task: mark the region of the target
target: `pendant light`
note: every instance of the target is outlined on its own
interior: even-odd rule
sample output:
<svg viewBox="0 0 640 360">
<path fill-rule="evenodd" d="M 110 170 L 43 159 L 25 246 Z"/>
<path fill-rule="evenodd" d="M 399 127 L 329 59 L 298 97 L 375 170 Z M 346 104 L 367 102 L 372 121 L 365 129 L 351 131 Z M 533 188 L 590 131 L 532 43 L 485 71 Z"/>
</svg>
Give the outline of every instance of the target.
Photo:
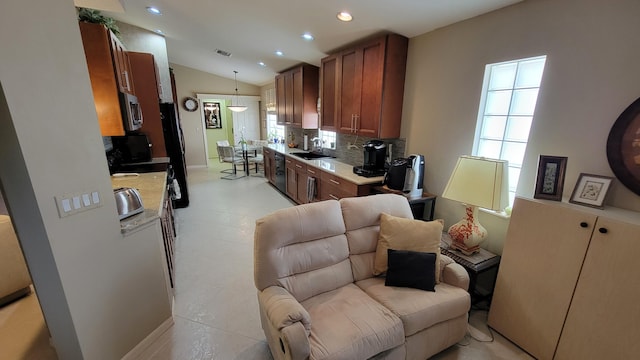
<svg viewBox="0 0 640 360">
<path fill-rule="evenodd" d="M 236 101 L 236 105 L 233 105 L 233 98 L 232 101 L 232 105 L 226 107 L 230 110 L 234 112 L 241 112 L 245 111 L 249 107 L 241 105 L 240 105 L 239 101 L 237 83 L 237 74 L 238 72 L 234 70 L 234 76 L 235 82 L 236 88 L 235 86 Z"/>
</svg>

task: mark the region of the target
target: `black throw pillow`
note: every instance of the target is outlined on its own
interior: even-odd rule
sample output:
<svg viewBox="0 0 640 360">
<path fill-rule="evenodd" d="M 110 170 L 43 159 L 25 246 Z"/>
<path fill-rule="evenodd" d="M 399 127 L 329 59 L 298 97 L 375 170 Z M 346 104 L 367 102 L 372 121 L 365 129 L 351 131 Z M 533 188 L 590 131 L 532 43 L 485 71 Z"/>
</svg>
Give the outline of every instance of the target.
<svg viewBox="0 0 640 360">
<path fill-rule="evenodd" d="M 407 287 L 430 291 L 435 291 L 435 269 L 436 253 L 431 253 L 388 249 L 388 268 L 385 281 L 385 286 Z"/>
</svg>

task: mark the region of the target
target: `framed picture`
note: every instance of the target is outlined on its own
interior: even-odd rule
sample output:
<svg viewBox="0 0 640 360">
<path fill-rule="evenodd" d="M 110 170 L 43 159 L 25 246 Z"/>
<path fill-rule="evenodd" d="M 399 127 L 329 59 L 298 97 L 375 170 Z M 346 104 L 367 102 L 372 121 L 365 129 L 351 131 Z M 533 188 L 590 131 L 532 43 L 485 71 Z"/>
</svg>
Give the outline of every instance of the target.
<svg viewBox="0 0 640 360">
<path fill-rule="evenodd" d="M 220 102 L 213 102 L 203 101 L 202 104 L 203 111 L 205 124 L 207 129 L 222 129 L 222 123 L 220 115 Z"/>
<path fill-rule="evenodd" d="M 561 201 L 563 192 L 565 172 L 566 171 L 567 157 L 550 156 L 540 155 L 538 165 L 538 169 L 536 185 L 534 194 L 534 198 Z"/>
<path fill-rule="evenodd" d="M 640 98 L 638 98 L 622 112 L 612 127 L 609 134 L 607 142 L 607 156 L 609 164 L 615 175 L 620 181 L 625 186 L 636 194 L 640 196 Z"/>
<path fill-rule="evenodd" d="M 573 203 L 596 208 L 604 208 L 603 204 L 612 181 L 613 177 L 602 176 L 591 174 L 581 173 L 578 179 L 575 187 L 569 201 Z"/>
</svg>

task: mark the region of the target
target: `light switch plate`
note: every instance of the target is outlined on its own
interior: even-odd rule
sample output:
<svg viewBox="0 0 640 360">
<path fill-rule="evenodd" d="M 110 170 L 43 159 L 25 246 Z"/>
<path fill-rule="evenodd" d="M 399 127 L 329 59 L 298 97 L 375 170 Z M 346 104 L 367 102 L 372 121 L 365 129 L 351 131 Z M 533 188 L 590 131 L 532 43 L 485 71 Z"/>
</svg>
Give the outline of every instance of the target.
<svg viewBox="0 0 640 360">
<path fill-rule="evenodd" d="M 66 217 L 78 213 L 102 206 L 99 193 L 98 191 L 88 191 L 84 192 L 54 196 L 60 218 Z"/>
</svg>

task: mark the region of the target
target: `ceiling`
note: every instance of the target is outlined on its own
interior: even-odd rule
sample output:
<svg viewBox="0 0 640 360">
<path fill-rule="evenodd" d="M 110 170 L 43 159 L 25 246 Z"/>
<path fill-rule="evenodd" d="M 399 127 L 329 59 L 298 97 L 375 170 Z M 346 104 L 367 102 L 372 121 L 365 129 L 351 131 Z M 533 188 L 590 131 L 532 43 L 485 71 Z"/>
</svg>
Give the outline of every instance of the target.
<svg viewBox="0 0 640 360">
<path fill-rule="evenodd" d="M 272 82 L 276 73 L 303 62 L 319 65 L 321 59 L 332 51 L 345 45 L 377 33 L 388 31 L 398 33 L 410 38 L 444 26 L 516 3 L 523 0 L 325 0 L 315 1 L 293 0 L 238 0 L 222 1 L 200 0 L 75 0 L 76 5 L 103 10 L 102 14 L 123 22 L 153 31 L 162 30 L 166 39 L 169 62 L 207 72 L 227 78 L 233 78 L 233 70 L 238 71 L 237 77 L 239 81 L 261 86 Z M 353 21 L 346 23 L 337 21 L 336 14 L 341 11 L 349 11 L 353 16 Z M 162 11 L 162 15 L 153 15 L 146 11 L 146 6 L 153 6 Z M 314 41 L 306 41 L 300 36 L 307 31 L 315 37 Z M 216 48 L 232 54 L 229 58 L 216 54 Z M 275 50 L 281 50 L 285 56 L 276 56 Z M 265 66 L 260 66 L 257 62 L 264 62 Z"/>
</svg>

